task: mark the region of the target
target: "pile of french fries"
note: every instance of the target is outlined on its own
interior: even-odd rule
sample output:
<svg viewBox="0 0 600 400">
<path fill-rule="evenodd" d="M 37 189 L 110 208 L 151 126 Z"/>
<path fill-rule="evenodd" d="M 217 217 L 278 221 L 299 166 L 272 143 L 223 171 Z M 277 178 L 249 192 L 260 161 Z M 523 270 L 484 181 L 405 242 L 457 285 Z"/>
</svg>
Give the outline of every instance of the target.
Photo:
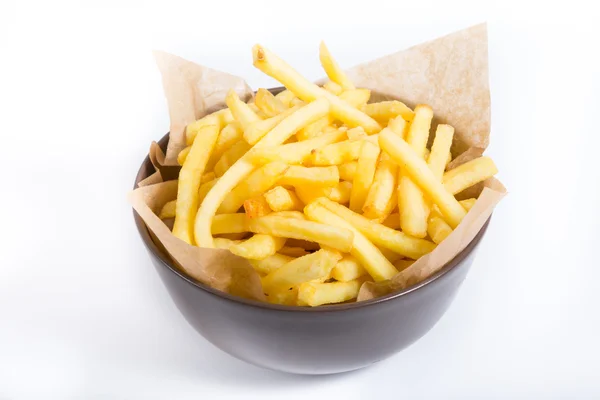
<svg viewBox="0 0 600 400">
<path fill-rule="evenodd" d="M 437 125 L 431 148 L 427 148 L 434 111 L 428 105 L 417 105 L 414 110 L 399 101 L 370 102 L 370 90 L 355 87 L 322 43 L 320 47 L 320 61 L 329 79 L 322 87 L 310 82 L 277 56 L 258 44 L 253 49 L 254 66 L 280 82 L 287 89 L 275 95 L 261 88 L 252 100 L 245 104 L 233 90 L 227 94 L 226 107 L 188 125 L 186 129 L 187 147 L 179 155 L 178 160 L 182 167 L 179 176 L 177 199 L 166 204 L 160 212 L 160 219 L 174 218 L 173 235 L 188 243 L 199 247 L 226 249 L 248 260 L 261 277 L 264 292 L 270 303 L 298 306 L 316 306 L 355 300 L 363 282 L 388 280 L 432 250 L 455 229 L 475 202 L 474 198 L 458 201 L 454 195 L 498 173 L 491 158 L 483 156 L 446 172 L 455 129 L 448 125 Z"/>
</svg>

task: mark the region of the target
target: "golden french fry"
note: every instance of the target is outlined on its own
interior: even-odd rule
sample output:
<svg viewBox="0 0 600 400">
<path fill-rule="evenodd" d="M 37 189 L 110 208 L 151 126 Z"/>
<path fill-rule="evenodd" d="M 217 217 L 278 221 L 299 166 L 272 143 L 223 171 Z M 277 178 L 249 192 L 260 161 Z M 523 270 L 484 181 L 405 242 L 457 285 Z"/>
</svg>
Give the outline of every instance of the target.
<svg viewBox="0 0 600 400">
<path fill-rule="evenodd" d="M 453 141 L 454 128 L 448 125 L 441 124 L 437 127 L 435 136 L 429 156 L 426 158 L 429 167 L 436 178 L 441 181 L 444 174 L 445 166 L 447 165 L 450 153 L 450 149 Z"/>
<path fill-rule="evenodd" d="M 295 143 L 284 144 L 280 146 L 257 148 L 253 148 L 248 154 L 248 158 L 257 165 L 261 165 L 273 161 L 282 161 L 292 165 L 297 164 L 301 164 L 311 155 L 311 151 L 316 148 L 320 148 L 329 144 L 334 143 L 344 138 L 345 132 L 337 130 L 332 131 L 311 139 Z"/>
<path fill-rule="evenodd" d="M 253 123 L 261 120 L 254 110 L 251 104 L 247 104 L 243 102 L 232 88 L 228 93 L 226 97 L 226 103 L 233 117 L 240 125 L 244 131 Z"/>
<path fill-rule="evenodd" d="M 387 259 L 392 263 L 393 263 L 398 260 L 403 258 L 405 257 L 391 250 L 381 246 L 376 246 L 379 250 L 384 256 Z"/>
<path fill-rule="evenodd" d="M 394 265 L 399 272 L 409 267 L 416 261 L 412 260 L 409 260 L 401 259 L 394 262 Z"/>
<path fill-rule="evenodd" d="M 298 110 L 301 106 L 294 106 L 273 117 L 263 120 L 259 120 L 249 124 L 244 130 L 243 136 L 245 141 L 251 145 L 256 144 L 265 135 L 282 121 L 289 116 Z"/>
<path fill-rule="evenodd" d="M 217 182 L 219 178 L 216 178 L 210 181 L 209 181 L 202 184 L 201 185 L 198 191 L 198 203 L 201 205 L 203 202 L 208 193 Z"/>
<path fill-rule="evenodd" d="M 338 166 L 339 173 L 340 177 L 341 180 L 346 181 L 352 182 L 353 181 L 357 171 L 358 163 L 357 161 L 350 161 L 352 162 L 345 163 Z"/>
<path fill-rule="evenodd" d="M 292 91 L 287 90 L 283 90 L 283 91 L 274 96 L 286 107 L 289 108 L 291 107 L 290 103 L 295 97 L 295 96 Z"/>
<path fill-rule="evenodd" d="M 182 166 L 183 165 L 188 154 L 191 149 L 191 145 L 189 146 L 188 146 L 179 152 L 177 159 L 178 164 Z"/>
<path fill-rule="evenodd" d="M 191 149 L 179 173 L 176 206 L 176 212 L 173 230 L 173 235 L 189 244 L 194 244 L 193 229 L 194 222 L 199 203 L 199 198 L 198 194 L 204 169 L 216 142 L 219 131 L 218 125 L 204 125 L 197 134 L 202 136 L 202 140 L 194 141 Z"/>
<path fill-rule="evenodd" d="M 277 253 L 261 260 L 249 260 L 250 264 L 253 266 L 256 271 L 262 274 L 266 275 L 275 270 L 294 259 L 293 257 L 288 256 L 278 253 Z"/>
<path fill-rule="evenodd" d="M 305 248 L 297 247 L 293 247 L 285 246 L 278 252 L 281 254 L 295 258 L 301 257 L 306 255 L 311 254 L 304 249 Z"/>
<path fill-rule="evenodd" d="M 342 256 L 339 252 L 323 249 L 319 251 L 297 258 L 269 273 L 266 277 L 262 278 L 263 290 L 268 294 L 278 291 L 292 288 L 302 283 L 322 278 L 328 276 L 331 270 Z"/>
<path fill-rule="evenodd" d="M 213 235 L 223 234 L 242 233 L 249 232 L 248 225 L 248 218 L 245 213 L 233 213 L 229 214 L 222 214 L 216 215 L 212 222 L 211 231 Z"/>
<path fill-rule="evenodd" d="M 331 81 L 327 81 L 323 86 L 324 89 L 331 93 L 335 95 L 340 95 L 343 91 L 344 89 L 338 83 Z"/>
<path fill-rule="evenodd" d="M 175 215 L 176 205 L 176 200 L 172 200 L 164 204 L 159 214 L 159 218 L 161 219 L 174 218 L 176 214 Z"/>
<path fill-rule="evenodd" d="M 207 164 L 206 170 L 213 170 L 216 164 L 225 152 L 231 148 L 237 143 L 243 139 L 243 131 L 240 125 L 235 121 L 234 121 L 222 128 L 216 143 L 215 147 Z"/>
<path fill-rule="evenodd" d="M 214 180 L 216 177 L 213 171 L 209 172 L 207 172 L 202 175 L 201 180 L 201 184 Z"/>
<path fill-rule="evenodd" d="M 399 213 L 392 213 L 394 214 L 390 214 L 383 222 L 380 222 L 385 226 L 392 229 L 396 229 L 396 230 L 400 229 L 400 220 Z"/>
<path fill-rule="evenodd" d="M 253 101 L 248 103 L 247 102 L 248 107 L 261 119 L 266 119 L 268 118 L 266 114 L 256 106 Z"/>
<path fill-rule="evenodd" d="M 313 149 L 309 161 L 313 166 L 320 166 L 337 165 L 356 160 L 358 159 L 362 145 L 362 141 L 351 141 L 348 140 L 327 145 L 319 149 Z"/>
<path fill-rule="evenodd" d="M 217 177 L 223 176 L 228 169 L 243 156 L 247 153 L 251 146 L 244 141 L 240 141 L 235 143 L 232 147 L 225 151 L 216 163 L 214 167 L 214 172 Z"/>
<path fill-rule="evenodd" d="M 269 189 L 280 180 L 283 174 L 289 169 L 288 165 L 282 162 L 277 161 L 265 165 L 257 169 L 253 172 L 226 195 L 221 205 L 218 209 L 219 213 L 229 213 L 236 212 L 243 204 L 245 200 L 262 194 Z"/>
<path fill-rule="evenodd" d="M 375 119 L 375 120 L 387 123 L 391 119 L 395 118 L 398 116 L 402 116 L 402 118 L 409 122 L 414 118 L 414 113 L 410 108 L 400 101 L 394 100 L 390 101 L 383 101 L 381 102 L 368 104 L 362 107 L 362 111 L 370 117 Z"/>
<path fill-rule="evenodd" d="M 296 135 L 296 137 L 299 142 L 315 138 L 323 134 L 326 128 L 333 122 L 333 118 L 330 116 L 326 116 L 308 125 L 299 131 Z"/>
<path fill-rule="evenodd" d="M 292 164 L 279 181 L 279 184 L 284 185 L 289 185 L 293 186 L 302 185 L 327 186 L 335 186 L 339 181 L 339 172 L 337 166 L 321 167 L 306 167 L 293 165 Z"/>
<path fill-rule="evenodd" d="M 344 252 L 349 252 L 352 246 L 353 235 L 351 231 L 322 223 L 312 221 L 276 216 L 266 216 L 253 219 L 248 222 L 249 230 L 252 232 L 271 235 L 279 237 L 300 239 L 319 243 Z"/>
<path fill-rule="evenodd" d="M 361 211 L 364 205 L 370 189 L 372 185 L 376 169 L 380 151 L 379 147 L 369 142 L 363 142 L 361 148 L 357 164 L 357 170 L 353 180 L 353 184 L 350 199 L 350 208 L 357 212 Z"/>
<path fill-rule="evenodd" d="M 401 137 L 406 140 L 407 135 L 409 126 L 410 126 L 402 116 L 399 116 L 389 120 L 388 127 L 397 134 Z"/>
<path fill-rule="evenodd" d="M 247 232 L 242 232 L 238 233 L 230 233 L 220 234 L 216 237 L 229 239 L 231 240 L 240 241 L 247 238 L 252 235 Z"/>
<path fill-rule="evenodd" d="M 355 299 L 358 295 L 359 290 L 362 282 L 357 280 L 352 280 L 354 281 L 325 283 L 307 282 L 300 284 L 298 288 L 298 292 L 297 305 L 305 305 L 313 307 L 328 304 L 341 303 L 350 300 Z"/>
<path fill-rule="evenodd" d="M 376 245 L 389 249 L 403 256 L 416 259 L 430 252 L 435 248 L 435 244 L 426 240 L 412 237 L 404 233 L 387 227 L 379 223 L 374 222 L 361 215 L 356 213 L 344 206 L 331 201 L 325 198 L 320 198 L 314 203 L 323 207 L 348 223 Z"/>
<path fill-rule="evenodd" d="M 373 182 L 369 190 L 362 209 L 366 217 L 370 219 L 376 219 L 383 220 L 392 210 L 388 205 L 394 194 L 397 182 L 397 165 L 391 160 L 387 154 L 381 152 L 377 167 L 374 175 Z"/>
<path fill-rule="evenodd" d="M 283 112 L 288 108 L 277 98 L 270 92 L 268 90 L 260 88 L 257 92 L 255 96 L 255 103 L 258 108 L 265 113 L 268 117 L 272 117 L 279 114 Z"/>
<path fill-rule="evenodd" d="M 352 188 L 352 184 L 348 182 L 338 182 L 335 186 L 327 187 L 315 187 L 311 185 L 298 185 L 295 187 L 297 195 L 304 204 L 307 204 L 320 197 L 326 197 L 333 201 L 344 204 L 349 202 L 350 195 Z"/>
<path fill-rule="evenodd" d="M 317 200 L 305 207 L 304 211 L 307 217 L 311 220 L 352 231 L 354 236 L 350 253 L 353 256 L 361 263 L 375 281 L 380 281 L 392 278 L 397 272 L 393 266 L 373 244 L 364 235 L 348 222 L 323 206 Z"/>
<path fill-rule="evenodd" d="M 304 205 L 303 204 L 295 193 L 281 186 L 277 186 L 272 189 L 268 191 L 263 195 L 267 203 L 271 210 L 276 211 L 285 211 L 292 210 L 301 211 Z"/>
<path fill-rule="evenodd" d="M 321 64 L 325 72 L 330 80 L 340 85 L 344 90 L 348 90 L 355 89 L 355 87 L 341 68 L 330 53 L 324 42 L 320 42 L 319 55 Z"/>
<path fill-rule="evenodd" d="M 423 238 L 427 235 L 427 230 L 429 209 L 422 192 L 420 188 L 401 170 L 399 178 L 397 191 L 400 214 L 400 223 L 402 231 L 414 237 Z M 416 105 L 414 118 L 409 128 L 406 141 L 414 151 L 418 155 L 423 158 L 429 136 L 429 132 L 433 115 L 431 107 L 424 105 Z"/>
<path fill-rule="evenodd" d="M 467 199 L 459 201 L 459 202 L 463 207 L 467 211 L 468 211 L 473 207 L 476 202 L 477 199 L 475 198 L 470 198 L 468 199 Z"/>
<path fill-rule="evenodd" d="M 303 106 L 307 104 L 307 103 L 296 97 L 295 97 L 290 101 L 290 105 L 291 107 L 296 106 Z"/>
<path fill-rule="evenodd" d="M 434 203 L 438 205 L 446 220 L 451 227 L 455 228 L 466 215 L 465 211 L 452 194 L 445 189 L 441 182 L 438 181 L 422 158 L 415 152 L 411 148 L 405 141 L 388 128 L 384 128 L 379 135 L 379 142 L 382 149 L 389 154 L 392 159 L 397 163 L 402 166 L 402 170 L 408 174 L 412 179 Z"/>
<path fill-rule="evenodd" d="M 339 97 L 340 99 L 345 101 L 353 107 L 359 109 L 368 103 L 371 95 L 371 91 L 367 89 L 363 89 L 359 89 L 347 90 L 340 94 Z"/>
<path fill-rule="evenodd" d="M 232 245 L 242 242 L 239 240 L 233 240 L 225 238 L 214 238 L 214 247 L 218 249 L 222 249 L 229 250 Z"/>
<path fill-rule="evenodd" d="M 353 141 L 361 140 L 366 138 L 370 135 L 367 135 L 367 134 L 362 127 L 354 127 L 356 128 L 349 129 L 347 132 L 348 140 Z"/>
<path fill-rule="evenodd" d="M 272 304 L 275 304 L 291 306 L 295 306 L 297 302 L 298 292 L 298 287 L 293 287 L 293 288 L 272 292 L 267 294 L 267 301 Z"/>
<path fill-rule="evenodd" d="M 440 216 L 434 215 L 430 215 L 428 219 L 427 232 L 432 241 L 437 244 L 441 243 L 446 237 L 452 233 L 452 229 Z"/>
<path fill-rule="evenodd" d="M 460 193 L 462 190 L 466 189 L 495 175 L 498 171 L 492 159 L 486 156 L 482 156 L 461 165 L 451 170 L 444 173 L 443 178 L 443 184 L 445 189 L 452 194 Z"/>
<path fill-rule="evenodd" d="M 354 280 L 363 276 L 367 274 L 367 272 L 361 264 L 353 257 L 349 255 L 345 255 L 335 266 L 332 270 L 331 275 L 335 280 L 342 282 L 346 282 Z"/>
<path fill-rule="evenodd" d="M 273 212 L 269 215 L 272 216 L 276 216 L 295 219 L 306 220 L 305 216 L 302 212 L 298 211 L 276 211 L 278 212 Z"/>
<path fill-rule="evenodd" d="M 195 137 L 202 127 L 209 125 L 217 125 L 219 130 L 226 125 L 233 121 L 233 117 L 229 109 L 224 109 L 208 115 L 196 121 L 189 124 L 186 128 L 186 145 L 191 146 L 194 141 Z"/>
<path fill-rule="evenodd" d="M 259 195 L 244 201 L 243 205 L 246 215 L 250 218 L 255 218 L 264 216 L 272 212 L 272 211 L 264 196 L 263 195 Z"/>
<path fill-rule="evenodd" d="M 375 133 L 381 130 L 381 126 L 375 120 L 338 97 L 309 81 L 297 72 L 285 62 L 275 55 L 260 45 L 253 46 L 253 54 L 254 66 L 280 82 L 290 90 L 303 101 L 310 102 L 323 97 L 329 101 L 331 105 L 331 111 L 334 117 L 342 121 L 352 127 L 357 126 L 362 126 L 367 133 Z"/>
<path fill-rule="evenodd" d="M 232 253 L 247 259 L 261 260 L 273 255 L 284 246 L 286 239 L 263 234 L 256 234 L 248 239 L 232 245 L 228 248 Z"/>
</svg>

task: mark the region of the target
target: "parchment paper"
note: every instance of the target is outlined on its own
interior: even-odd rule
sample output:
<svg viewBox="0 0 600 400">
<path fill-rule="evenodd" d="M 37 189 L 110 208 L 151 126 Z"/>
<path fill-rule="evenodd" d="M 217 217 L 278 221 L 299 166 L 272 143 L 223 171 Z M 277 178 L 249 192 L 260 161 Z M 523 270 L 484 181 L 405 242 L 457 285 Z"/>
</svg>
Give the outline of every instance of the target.
<svg viewBox="0 0 600 400">
<path fill-rule="evenodd" d="M 431 132 L 435 132 L 435 123 L 447 123 L 456 128 L 452 150 L 455 159 L 449 167 L 454 167 L 481 155 L 489 144 L 490 112 L 486 25 L 482 24 L 352 68 L 346 72 L 357 87 L 369 88 L 381 98 L 398 99 L 413 107 L 420 103 L 430 104 L 436 117 Z M 172 171 L 164 168 L 175 168 L 177 155 L 185 146 L 185 128 L 187 124 L 223 106 L 226 92 L 232 87 L 245 99 L 253 94 L 247 84 L 240 78 L 204 67 L 165 53 L 157 52 L 155 56 L 163 78 L 163 84 L 171 118 L 169 144 L 165 156 L 154 143 L 150 151 L 150 158 L 158 171 L 145 180 L 128 198 L 155 237 L 182 270 L 199 281 L 221 290 L 246 297 L 264 300 L 259 277 L 247 261 L 224 250 L 196 248 L 174 237 L 168 228 L 156 215 L 164 203 L 175 198 L 177 181 L 157 182 L 173 178 Z M 477 234 L 497 204 L 507 192 L 498 180 L 493 178 L 460 194 L 460 198 L 473 197 L 481 193 L 477 201 L 460 225 L 431 253 L 423 257 L 388 281 L 377 283 L 367 282 L 362 286 L 358 300 L 371 299 L 420 282 L 438 271 L 464 248 Z"/>
</svg>

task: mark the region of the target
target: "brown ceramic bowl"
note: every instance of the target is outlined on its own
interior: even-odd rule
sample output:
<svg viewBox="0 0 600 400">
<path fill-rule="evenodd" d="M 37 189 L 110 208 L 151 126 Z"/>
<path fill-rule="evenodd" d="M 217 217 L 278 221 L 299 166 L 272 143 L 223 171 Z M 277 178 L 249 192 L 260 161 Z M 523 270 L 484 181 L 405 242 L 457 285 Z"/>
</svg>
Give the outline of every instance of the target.
<svg viewBox="0 0 600 400">
<path fill-rule="evenodd" d="M 175 303 L 188 322 L 205 338 L 220 349 L 237 358 L 260 367 L 297 374 L 327 374 L 344 372 L 362 368 L 396 354 L 423 336 L 435 325 L 451 304 L 474 259 L 476 250 L 487 229 L 489 220 L 468 246 L 436 274 L 415 286 L 383 297 L 363 302 L 323 306 L 313 308 L 280 306 L 239 298 L 214 289 L 187 276 L 175 267 L 168 256 L 154 243 L 142 219 L 134 212 L 134 218 L 140 235 L 154 265 Z M 147 156 L 136 177 L 135 185 L 155 171 Z M 159 143 L 164 150 L 169 139 L 167 134 Z"/>
</svg>

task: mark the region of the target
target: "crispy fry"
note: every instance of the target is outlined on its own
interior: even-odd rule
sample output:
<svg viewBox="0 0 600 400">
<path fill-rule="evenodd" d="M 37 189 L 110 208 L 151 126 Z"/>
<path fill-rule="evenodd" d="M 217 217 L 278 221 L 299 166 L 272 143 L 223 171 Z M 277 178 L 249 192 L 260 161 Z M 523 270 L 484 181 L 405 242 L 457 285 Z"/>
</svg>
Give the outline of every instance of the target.
<svg viewBox="0 0 600 400">
<path fill-rule="evenodd" d="M 256 234 L 250 238 L 239 243 L 235 243 L 228 248 L 232 253 L 247 259 L 261 260 L 273 255 L 284 246 L 286 239 L 263 234 Z"/>
<path fill-rule="evenodd" d="M 410 126 L 402 116 L 398 116 L 389 120 L 388 126 L 390 129 L 401 137 L 406 140 L 407 135 L 409 126 Z"/>
<path fill-rule="evenodd" d="M 301 99 L 308 102 L 324 97 L 330 102 L 332 115 L 352 127 L 357 126 L 362 126 L 367 133 L 375 133 L 381 130 L 381 126 L 373 119 L 359 110 L 353 107 L 345 101 L 330 93 L 307 80 L 284 61 L 260 45 L 255 45 L 253 49 L 253 54 L 254 66 L 280 82 Z"/>
<path fill-rule="evenodd" d="M 264 216 L 272 212 L 272 211 L 264 196 L 263 195 L 259 195 L 244 201 L 243 205 L 246 215 L 250 218 L 255 218 Z"/>
<path fill-rule="evenodd" d="M 340 260 L 332 270 L 331 276 L 338 281 L 345 282 L 351 281 L 355 279 L 359 278 L 367 274 L 367 272 L 357 259 L 349 255 L 346 255 Z"/>
<path fill-rule="evenodd" d="M 235 91 L 232 88 L 228 93 L 226 97 L 226 103 L 232 114 L 234 118 L 240 125 L 245 132 L 251 124 L 258 121 L 261 121 L 261 119 L 251 107 L 251 106 L 243 102 L 239 97 Z"/>
<path fill-rule="evenodd" d="M 298 110 L 301 106 L 294 106 L 273 117 L 263 120 L 259 120 L 249 124 L 244 130 L 243 136 L 245 141 L 251 145 L 256 144 L 265 134 L 271 130 L 286 118 Z"/>
<path fill-rule="evenodd" d="M 308 218 L 312 220 L 349 230 L 354 233 L 354 238 L 350 252 L 364 267 L 375 281 L 381 281 L 393 277 L 397 272 L 393 266 L 383 255 L 364 235 L 348 222 L 323 206 L 317 200 L 305 207 L 304 211 Z"/>
<path fill-rule="evenodd" d="M 201 185 L 198 191 L 198 203 L 201 205 L 203 202 L 208 193 L 217 182 L 219 178 L 216 178 L 210 181 L 209 181 L 202 184 Z"/>
<path fill-rule="evenodd" d="M 188 154 L 191 149 L 191 145 L 180 151 L 177 157 L 177 161 L 179 165 L 183 166 L 183 165 Z"/>
<path fill-rule="evenodd" d="M 285 90 L 274 96 L 286 107 L 289 108 L 291 107 L 290 103 L 295 97 L 295 96 L 292 91 L 287 90 Z"/>
<path fill-rule="evenodd" d="M 319 55 L 321 64 L 329 79 L 334 82 L 340 85 L 344 90 L 348 90 L 355 89 L 355 87 L 338 64 L 330 53 L 324 42 L 320 42 Z"/>
<path fill-rule="evenodd" d="M 249 232 L 248 225 L 248 218 L 245 213 L 232 213 L 230 214 L 222 214 L 216 215 L 212 222 L 211 231 L 213 235 L 222 234 L 240 233 L 244 233 Z"/>
<path fill-rule="evenodd" d="M 207 164 L 206 170 L 213 170 L 216 164 L 225 152 L 231 148 L 237 143 L 243 139 L 243 131 L 240 125 L 235 120 L 222 129 L 217 140 L 215 147 Z"/>
<path fill-rule="evenodd" d="M 376 219 L 383 220 L 392 210 L 388 206 L 394 194 L 397 182 L 397 165 L 391 160 L 387 154 L 381 153 L 379 159 L 371 187 L 370 187 L 362 209 L 366 217 L 370 219 Z"/>
<path fill-rule="evenodd" d="M 298 247 L 293 247 L 285 246 L 281 249 L 280 249 L 279 253 L 285 255 L 295 258 L 301 257 L 306 255 L 309 254 L 304 248 Z"/>
<path fill-rule="evenodd" d="M 233 117 L 229 109 L 224 109 L 208 115 L 194 122 L 189 124 L 186 128 L 186 145 L 191 146 L 194 141 L 195 137 L 202 127 L 209 125 L 217 125 L 219 130 L 224 126 L 232 122 L 233 121 Z"/>
<path fill-rule="evenodd" d="M 159 218 L 161 219 L 174 218 L 175 216 L 176 204 L 176 200 L 172 200 L 164 204 L 159 214 Z"/>
<path fill-rule="evenodd" d="M 439 124 L 437 128 L 431 151 L 429 155 L 426 159 L 429 167 L 437 179 L 441 181 L 444 174 L 445 167 L 447 164 L 454 133 L 454 128 L 448 125 Z"/>
<path fill-rule="evenodd" d="M 298 287 L 293 287 L 293 288 L 272 292 L 267 295 L 267 301 L 272 304 L 275 304 L 291 306 L 295 306 L 297 302 L 298 292 Z"/>
<path fill-rule="evenodd" d="M 339 172 L 337 166 L 321 167 L 305 167 L 292 165 L 278 182 L 282 185 L 289 185 L 293 186 L 302 185 L 327 186 L 335 186 L 339 181 Z"/>
<path fill-rule="evenodd" d="M 320 166 L 337 165 L 352 161 L 357 160 L 359 156 L 362 143 L 361 141 L 351 141 L 348 140 L 327 145 L 319 149 L 313 149 L 311 153 L 310 163 L 315 166 Z"/>
<path fill-rule="evenodd" d="M 248 103 L 247 102 L 248 107 L 261 119 L 266 119 L 268 118 L 266 114 L 256 106 L 253 101 Z"/>
<path fill-rule="evenodd" d="M 194 244 L 193 231 L 193 226 L 199 203 L 199 198 L 198 193 L 201 183 L 201 179 L 206 165 L 217 139 L 219 131 L 218 125 L 204 125 L 197 134 L 202 136 L 202 140 L 195 141 L 179 173 L 175 220 L 173 228 L 173 235 L 189 244 Z"/>
<path fill-rule="evenodd" d="M 353 181 L 357 171 L 358 163 L 357 161 L 352 161 L 338 166 L 339 173 L 340 177 L 341 180 L 351 182 Z"/>
<path fill-rule="evenodd" d="M 277 216 L 266 216 L 249 220 L 248 225 L 251 232 L 267 234 L 281 237 L 299 239 L 320 243 L 343 252 L 349 252 L 352 246 L 353 235 L 351 231 L 317 222 Z"/>
<path fill-rule="evenodd" d="M 294 259 L 293 257 L 288 256 L 278 253 L 277 253 L 261 260 L 249 260 L 251 264 L 257 272 L 266 275 L 275 270 Z"/>
<path fill-rule="evenodd" d="M 277 186 L 272 189 L 268 191 L 264 194 L 264 197 L 269 206 L 271 210 L 276 211 L 285 211 L 292 210 L 301 211 L 304 205 L 303 204 L 295 193 L 281 186 Z"/>
<path fill-rule="evenodd" d="M 343 91 L 344 89 L 338 83 L 331 81 L 327 81 L 323 86 L 324 89 L 331 93 L 335 95 L 340 95 Z"/>
<path fill-rule="evenodd" d="M 299 305 L 305 305 L 313 307 L 328 304 L 341 303 L 350 300 L 355 299 L 358 295 L 359 290 L 362 282 L 358 280 L 352 280 L 354 281 L 342 282 L 322 283 L 306 282 L 299 285 L 297 303 Z"/>
<path fill-rule="evenodd" d="M 349 104 L 353 107 L 359 109 L 368 103 L 371 95 L 371 91 L 367 89 L 363 89 L 359 89 L 347 90 L 340 94 L 339 98 L 343 100 Z"/>
<path fill-rule="evenodd" d="M 289 107 L 287 107 L 269 91 L 261 88 L 257 92 L 255 98 L 255 103 L 258 108 L 265 113 L 268 117 L 272 117 L 277 115 L 285 111 Z"/>
<path fill-rule="evenodd" d="M 398 116 L 402 116 L 402 118 L 409 122 L 413 120 L 414 112 L 402 102 L 395 100 L 390 101 L 382 101 L 382 102 L 367 104 L 361 108 L 364 113 L 378 121 L 387 123 L 391 119 L 395 118 Z"/>
<path fill-rule="evenodd" d="M 391 250 L 399 254 L 413 259 L 417 259 L 433 250 L 436 246 L 427 240 L 415 238 L 375 222 L 371 221 L 365 217 L 352 211 L 348 208 L 324 198 L 320 198 L 315 203 L 325 208 L 353 226 L 357 230 L 377 245 Z"/>
<path fill-rule="evenodd" d="M 327 187 L 315 187 L 311 185 L 296 185 L 296 193 L 302 202 L 305 204 L 309 203 L 320 197 L 326 197 L 333 201 L 344 204 L 349 202 L 350 195 L 352 188 L 352 184 L 348 182 L 338 182 L 335 186 Z"/>
<path fill-rule="evenodd" d="M 432 241 L 437 244 L 441 243 L 446 237 L 452 233 L 452 228 L 438 215 L 433 215 L 433 212 L 429 215 L 427 227 L 427 232 Z"/>
<path fill-rule="evenodd" d="M 262 194 L 273 186 L 290 167 L 282 162 L 277 161 L 265 165 L 257 169 L 248 176 L 245 180 L 241 182 L 231 191 L 226 195 L 221 205 L 218 209 L 220 213 L 227 213 L 236 212 L 243 204 L 245 200 Z"/>
<path fill-rule="evenodd" d="M 379 135 L 379 140 L 381 148 L 389 154 L 393 160 L 401 166 L 402 170 L 409 174 L 411 178 L 440 209 L 443 213 L 444 217 L 451 227 L 455 228 L 466 215 L 465 211 L 452 194 L 447 191 L 441 183 L 437 181 L 435 177 L 423 159 L 416 153 L 411 148 L 405 141 L 388 128 L 385 128 Z"/>
<path fill-rule="evenodd" d="M 353 141 L 361 140 L 367 138 L 368 136 L 362 127 L 354 127 L 356 128 L 349 129 L 347 132 L 348 140 Z"/>
<path fill-rule="evenodd" d="M 276 216 L 295 219 L 306 220 L 305 216 L 302 212 L 298 211 L 278 211 L 270 214 L 270 216 Z"/>
<path fill-rule="evenodd" d="M 369 142 L 363 142 L 361 148 L 357 165 L 357 171 L 354 177 L 350 200 L 350 208 L 357 212 L 361 211 L 364 205 L 374 178 L 380 151 L 379 147 Z"/>
<path fill-rule="evenodd" d="M 247 153 L 251 146 L 244 141 L 239 141 L 226 151 L 222 155 L 216 163 L 214 167 L 214 172 L 217 177 L 223 176 L 227 170 L 245 154 Z"/>
<path fill-rule="evenodd" d="M 271 272 L 267 276 L 262 279 L 262 283 L 264 291 L 269 294 L 281 290 L 289 289 L 302 283 L 328 276 L 331 270 L 342 256 L 339 252 L 323 249 L 314 253 L 303 256 L 292 261 Z"/>
<path fill-rule="evenodd" d="M 304 141 L 315 138 L 324 134 L 324 130 L 333 122 L 333 118 L 330 116 L 326 116 L 316 121 L 300 130 L 296 135 L 296 137 L 299 142 Z"/>
<path fill-rule="evenodd" d="M 444 173 L 443 180 L 444 188 L 449 192 L 453 194 L 459 193 L 464 190 L 495 175 L 498 171 L 492 159 L 486 156 L 483 156 L 470 161 Z"/>
</svg>

